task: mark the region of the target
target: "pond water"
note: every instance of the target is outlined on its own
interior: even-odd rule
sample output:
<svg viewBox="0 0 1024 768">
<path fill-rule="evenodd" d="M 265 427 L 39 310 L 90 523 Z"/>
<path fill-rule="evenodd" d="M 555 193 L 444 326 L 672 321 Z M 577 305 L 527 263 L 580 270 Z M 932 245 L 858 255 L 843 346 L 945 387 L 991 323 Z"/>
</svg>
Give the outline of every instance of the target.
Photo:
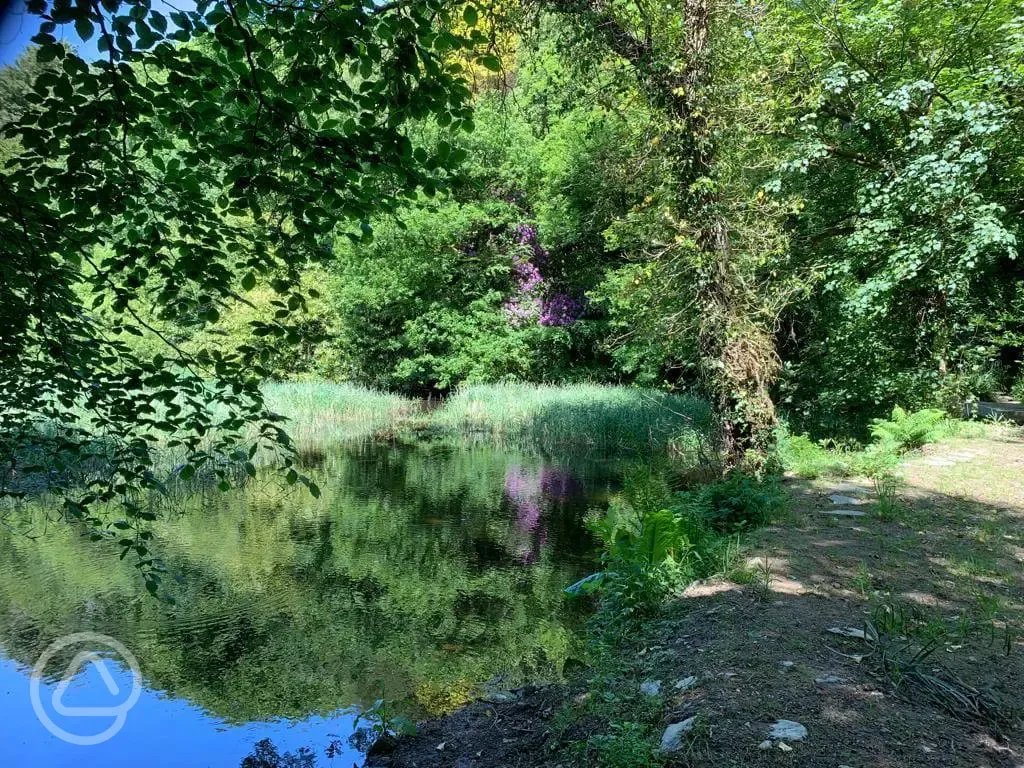
<svg viewBox="0 0 1024 768">
<path fill-rule="evenodd" d="M 617 474 L 609 463 L 561 460 L 483 446 L 428 444 L 339 446 L 307 456 L 307 471 L 323 489 L 319 501 L 264 476 L 231 493 L 198 492 L 165 501 L 155 532 L 172 604 L 150 598 L 132 564 L 65 525 L 50 523 L 45 532 L 39 513 L 14 516 L 8 523 L 42 536 L 0 528 L 0 764 L 14 766 L 237 766 L 265 738 L 281 753 L 312 748 L 317 766 L 351 766 L 363 758 L 347 741 L 353 730 L 353 705 L 367 705 L 382 696 L 412 718 L 451 711 L 497 675 L 509 687 L 532 679 L 557 677 L 565 660 L 580 652 L 574 628 L 579 619 L 561 589 L 593 569 L 595 545 L 581 522 L 587 508 L 604 506 Z M 53 640 L 78 632 L 102 633 L 122 643 L 138 661 L 143 690 L 118 733 L 103 743 L 82 747 L 59 739 L 44 727 L 30 699 L 30 670 Z M 114 724 L 117 715 L 83 717 L 76 707 L 111 707 L 124 702 L 134 682 L 128 666 L 95 640 L 63 648 L 47 665 L 38 700 L 46 718 L 72 735 L 93 736 Z M 69 687 L 57 685 L 65 668 L 84 658 Z M 96 651 L 101 657 L 74 657 L 82 651 Z"/>
</svg>

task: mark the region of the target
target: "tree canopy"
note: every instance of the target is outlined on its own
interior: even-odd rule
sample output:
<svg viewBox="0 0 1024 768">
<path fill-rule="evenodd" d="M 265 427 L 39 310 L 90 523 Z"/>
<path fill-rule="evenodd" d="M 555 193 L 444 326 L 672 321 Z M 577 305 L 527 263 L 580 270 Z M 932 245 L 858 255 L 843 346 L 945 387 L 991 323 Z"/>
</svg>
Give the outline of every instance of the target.
<svg viewBox="0 0 1024 768">
<path fill-rule="evenodd" d="M 145 516 L 136 494 L 168 482 L 157 455 L 174 455 L 175 477 L 208 473 L 225 486 L 264 450 L 276 451 L 290 483 L 302 482 L 280 419 L 265 409 L 258 385 L 270 377 L 329 376 L 417 394 L 447 392 L 465 382 L 607 380 L 697 391 L 712 400 L 722 422 L 722 447 L 733 464 L 766 454 L 780 416 L 800 431 L 856 438 L 895 405 L 960 408 L 965 400 L 1023 384 L 1024 274 L 1017 258 L 1024 163 L 1021 105 L 1024 16 L 1007 0 L 943 3 L 686 1 L 665 6 L 583 0 L 509 4 L 408 0 L 380 3 L 223 0 L 165 16 L 146 1 L 36 2 L 29 7 L 42 21 L 36 52 L 0 77 L 7 163 L 0 180 L 0 398 L 4 494 L 25 493 L 38 478 L 64 495 L 67 512 L 114 534 L 147 565 Z M 57 41 L 62 25 L 97 41 L 103 58 L 91 64 Z M 118 499 L 127 513 L 113 523 L 92 516 L 95 504 Z"/>
</svg>

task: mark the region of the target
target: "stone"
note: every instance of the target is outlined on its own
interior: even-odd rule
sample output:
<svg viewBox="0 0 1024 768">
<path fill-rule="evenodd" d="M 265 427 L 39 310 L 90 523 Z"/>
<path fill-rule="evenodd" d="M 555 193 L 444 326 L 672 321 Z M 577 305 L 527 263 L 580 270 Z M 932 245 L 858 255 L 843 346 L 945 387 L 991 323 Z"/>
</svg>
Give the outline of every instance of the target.
<svg viewBox="0 0 1024 768">
<path fill-rule="evenodd" d="M 836 505 L 850 505 L 855 506 L 868 504 L 871 502 L 863 498 L 850 496 L 839 494 L 832 494 L 828 497 L 832 503 Z"/>
<path fill-rule="evenodd" d="M 517 701 L 521 698 L 516 692 L 501 690 L 492 690 L 487 692 L 482 698 L 483 702 L 494 704 L 503 704 Z"/>
<path fill-rule="evenodd" d="M 670 753 L 679 751 L 685 746 L 685 742 L 684 738 L 694 727 L 696 723 L 696 715 L 680 722 L 669 725 L 665 730 L 661 739 L 660 750 L 663 753 Z"/>
<path fill-rule="evenodd" d="M 866 634 L 863 629 L 851 627 L 832 627 L 827 630 L 829 633 L 851 638 L 866 639 Z"/>
<path fill-rule="evenodd" d="M 815 679 L 815 683 L 818 685 L 832 685 L 844 683 L 845 680 L 835 675 L 830 674 Z"/>
<path fill-rule="evenodd" d="M 822 510 L 818 513 L 825 515 L 847 517 L 862 517 L 866 516 L 866 512 L 859 510 L 847 509 L 843 509 L 834 509 Z"/>
<path fill-rule="evenodd" d="M 781 740 L 778 744 L 778 749 L 784 752 L 791 752 L 792 748 L 786 743 Z"/>
<path fill-rule="evenodd" d="M 781 667 L 783 672 L 788 672 L 792 671 L 796 664 L 792 661 L 787 660 L 781 663 Z"/>
<path fill-rule="evenodd" d="M 674 687 L 677 691 L 685 691 L 695 686 L 697 682 L 697 676 L 689 676 L 679 680 Z"/>
<path fill-rule="evenodd" d="M 768 736 L 772 739 L 782 741 L 800 741 L 806 738 L 808 734 L 807 728 L 798 722 L 782 719 L 777 721 L 770 727 Z"/>
<path fill-rule="evenodd" d="M 761 750 L 770 750 L 773 746 L 773 742 L 769 740 L 764 740 L 757 746 Z"/>
<path fill-rule="evenodd" d="M 662 683 L 662 680 L 652 680 L 650 681 L 646 681 L 640 685 L 640 692 L 647 696 L 654 697 L 660 695 Z"/>
</svg>

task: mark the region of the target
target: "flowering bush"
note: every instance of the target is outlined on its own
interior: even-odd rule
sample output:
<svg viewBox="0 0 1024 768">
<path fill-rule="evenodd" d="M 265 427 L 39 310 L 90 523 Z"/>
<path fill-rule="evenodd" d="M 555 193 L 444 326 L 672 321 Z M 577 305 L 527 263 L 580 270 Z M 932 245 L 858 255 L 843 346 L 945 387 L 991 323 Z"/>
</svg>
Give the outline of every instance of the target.
<svg viewBox="0 0 1024 768">
<path fill-rule="evenodd" d="M 540 267 L 548 261 L 548 252 L 538 243 L 536 227 L 519 223 L 514 230 L 515 251 L 512 266 L 514 295 L 504 304 L 510 322 L 518 327 L 533 321 L 543 326 L 569 326 L 575 323 L 584 315 L 585 303 L 563 292 L 549 292 L 549 283 L 542 274 Z"/>
</svg>

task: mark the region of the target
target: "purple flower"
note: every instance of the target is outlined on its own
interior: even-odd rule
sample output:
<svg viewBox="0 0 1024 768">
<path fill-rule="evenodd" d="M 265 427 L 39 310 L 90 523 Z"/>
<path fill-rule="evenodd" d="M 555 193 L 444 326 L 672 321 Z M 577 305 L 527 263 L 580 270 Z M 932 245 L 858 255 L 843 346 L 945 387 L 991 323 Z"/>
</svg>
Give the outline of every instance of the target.
<svg viewBox="0 0 1024 768">
<path fill-rule="evenodd" d="M 578 321 L 583 315 L 585 308 L 584 303 L 563 293 L 557 293 L 541 302 L 541 311 L 538 323 L 545 326 L 568 326 Z"/>
<path fill-rule="evenodd" d="M 548 252 L 538 244 L 536 227 L 526 224 L 518 224 L 514 229 L 514 235 L 519 246 L 529 249 L 529 253 L 520 252 L 513 255 L 512 268 L 515 295 L 505 303 L 504 309 L 513 326 L 521 326 L 533 320 L 543 326 L 568 326 L 579 320 L 585 312 L 584 303 L 563 293 L 557 293 L 545 298 L 546 286 L 540 267 L 547 262 Z"/>
</svg>

